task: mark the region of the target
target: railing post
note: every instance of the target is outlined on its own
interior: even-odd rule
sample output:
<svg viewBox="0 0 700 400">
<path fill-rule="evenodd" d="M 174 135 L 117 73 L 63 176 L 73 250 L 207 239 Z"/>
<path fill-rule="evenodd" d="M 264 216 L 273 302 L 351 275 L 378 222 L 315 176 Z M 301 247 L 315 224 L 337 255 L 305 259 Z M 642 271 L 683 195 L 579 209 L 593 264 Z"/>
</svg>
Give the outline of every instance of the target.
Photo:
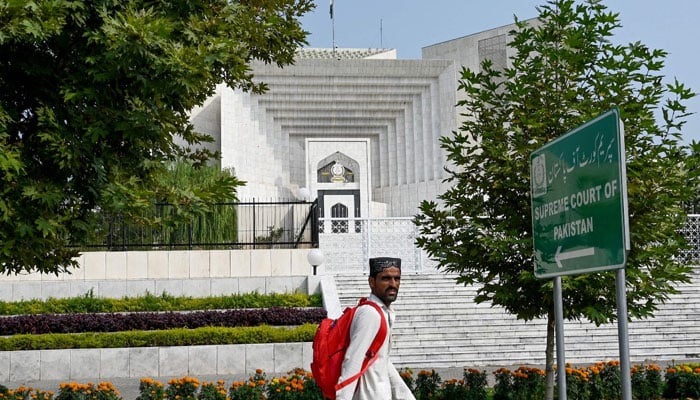
<svg viewBox="0 0 700 400">
<path fill-rule="evenodd" d="M 188 225 L 188 246 L 189 250 L 192 250 L 193 248 L 193 225 L 192 220 Z"/>
<path fill-rule="evenodd" d="M 112 251 L 112 244 L 113 238 L 112 240 L 113 232 L 113 222 L 112 222 L 110 217 L 107 217 L 108 222 L 107 241 L 107 251 Z"/>
<path fill-rule="evenodd" d="M 315 199 L 311 204 L 311 213 L 312 217 L 311 226 L 311 237 L 312 247 L 317 248 L 319 247 L 319 216 L 318 203 L 318 199 Z"/>
<path fill-rule="evenodd" d="M 126 223 L 123 217 L 120 212 L 120 219 L 122 227 L 122 247 L 123 251 L 127 251 L 127 238 L 126 227 Z"/>
<path fill-rule="evenodd" d="M 253 216 L 252 220 L 253 224 L 253 249 L 257 248 L 256 247 L 256 213 L 255 198 L 253 198 L 252 201 L 252 212 Z"/>
</svg>

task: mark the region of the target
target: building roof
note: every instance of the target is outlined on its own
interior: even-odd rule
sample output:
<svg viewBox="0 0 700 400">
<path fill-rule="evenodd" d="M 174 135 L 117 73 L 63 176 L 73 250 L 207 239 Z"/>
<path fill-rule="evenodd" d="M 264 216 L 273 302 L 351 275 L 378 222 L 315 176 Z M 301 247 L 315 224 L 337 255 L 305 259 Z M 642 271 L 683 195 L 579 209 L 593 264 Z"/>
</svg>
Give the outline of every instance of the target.
<svg viewBox="0 0 700 400">
<path fill-rule="evenodd" d="M 336 48 L 334 53 L 333 48 L 299 48 L 296 52 L 297 56 L 296 57 L 297 60 L 306 59 L 364 59 L 369 58 L 392 59 L 396 59 L 396 49 L 390 49 L 356 48 Z"/>
</svg>

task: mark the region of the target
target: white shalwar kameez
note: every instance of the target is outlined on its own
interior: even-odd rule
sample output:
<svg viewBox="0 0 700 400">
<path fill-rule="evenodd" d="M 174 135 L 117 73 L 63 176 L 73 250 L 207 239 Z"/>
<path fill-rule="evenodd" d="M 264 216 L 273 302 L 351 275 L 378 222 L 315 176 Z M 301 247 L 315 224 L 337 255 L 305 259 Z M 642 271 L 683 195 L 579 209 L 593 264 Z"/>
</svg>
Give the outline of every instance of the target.
<svg viewBox="0 0 700 400">
<path fill-rule="evenodd" d="M 379 298 L 373 294 L 368 298 L 381 306 L 387 322 L 387 336 L 378 353 L 378 359 L 367 370 L 359 380 L 337 391 L 336 396 L 337 400 L 415 400 L 415 398 L 400 376 L 398 372 L 389 359 L 391 336 L 391 326 L 395 318 L 394 311 L 383 303 Z M 372 306 L 360 306 L 356 312 L 350 330 L 350 344 L 344 359 L 340 382 L 346 378 L 354 375 L 360 371 L 366 354 L 380 327 L 381 322 L 379 313 Z"/>
</svg>

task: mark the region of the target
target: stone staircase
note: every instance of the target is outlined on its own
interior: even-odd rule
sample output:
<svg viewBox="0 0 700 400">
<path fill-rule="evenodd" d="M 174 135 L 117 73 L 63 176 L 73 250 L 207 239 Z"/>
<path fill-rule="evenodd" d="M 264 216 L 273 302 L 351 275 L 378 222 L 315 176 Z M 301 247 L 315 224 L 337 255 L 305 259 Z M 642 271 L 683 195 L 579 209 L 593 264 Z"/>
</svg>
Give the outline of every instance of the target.
<svg viewBox="0 0 700 400">
<path fill-rule="evenodd" d="M 397 312 L 397 319 L 392 332 L 392 361 L 398 367 L 429 368 L 508 366 L 526 364 L 545 365 L 546 321 L 542 319 L 526 322 L 520 321 L 500 308 L 484 304 L 477 305 L 473 301 L 477 289 L 456 284 L 453 276 L 437 273 L 425 274 L 404 274 L 398 300 L 393 305 Z M 646 361 L 665 362 L 688 360 L 700 361 L 700 266 L 694 270 L 693 283 L 679 287 L 681 294 L 671 296 L 667 303 L 660 306 L 653 319 L 629 322 L 630 362 L 639 363 Z M 585 322 L 567 321 L 564 326 L 566 361 L 576 364 L 586 364 L 604 360 L 619 359 L 617 323 L 598 326 Z M 370 295 L 366 276 L 337 275 L 335 279 L 339 300 L 342 308 L 355 304 L 359 297 Z"/>
</svg>

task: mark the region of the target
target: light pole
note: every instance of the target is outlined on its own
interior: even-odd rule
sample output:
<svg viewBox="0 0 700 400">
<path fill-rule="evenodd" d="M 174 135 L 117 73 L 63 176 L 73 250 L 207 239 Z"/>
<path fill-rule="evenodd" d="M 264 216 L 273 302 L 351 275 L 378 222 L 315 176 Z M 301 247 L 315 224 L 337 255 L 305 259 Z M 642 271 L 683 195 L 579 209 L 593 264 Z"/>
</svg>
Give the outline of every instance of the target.
<svg viewBox="0 0 700 400">
<path fill-rule="evenodd" d="M 325 256 L 321 250 L 317 248 L 312 248 L 309 252 L 307 256 L 308 262 L 312 265 L 313 269 L 313 275 L 317 275 L 317 267 L 323 264 Z"/>
<path fill-rule="evenodd" d="M 308 202 L 310 200 L 311 196 L 309 189 L 305 187 L 303 187 L 299 189 L 298 193 L 298 197 L 300 200 Z"/>
</svg>

